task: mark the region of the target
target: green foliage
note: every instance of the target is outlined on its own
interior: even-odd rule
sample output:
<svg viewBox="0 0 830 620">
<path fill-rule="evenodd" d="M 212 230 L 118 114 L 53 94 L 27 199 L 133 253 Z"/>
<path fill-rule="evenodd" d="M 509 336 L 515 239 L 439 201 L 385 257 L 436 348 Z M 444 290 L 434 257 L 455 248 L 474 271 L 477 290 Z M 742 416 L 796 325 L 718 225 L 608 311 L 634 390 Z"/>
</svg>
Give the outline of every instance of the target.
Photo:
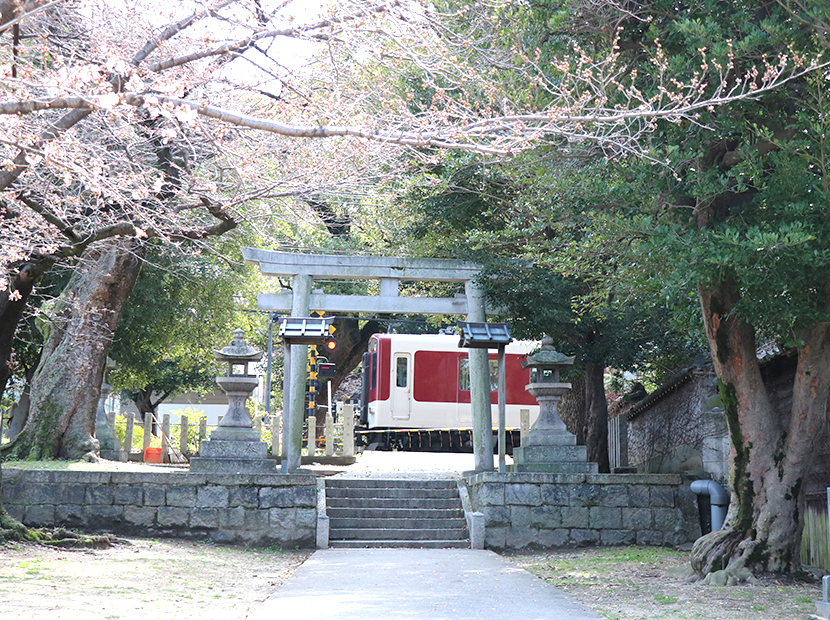
<svg viewBox="0 0 830 620">
<path fill-rule="evenodd" d="M 172 410 L 170 414 L 188 418 L 187 452 L 191 454 L 198 452 L 200 442 L 199 433 L 199 423 L 204 411 L 187 406 L 184 410 L 178 409 Z M 144 427 L 138 424 L 133 425 L 132 452 L 141 452 L 144 447 Z M 117 414 L 114 428 L 116 437 L 123 447 L 126 434 L 126 416 Z M 171 444 L 174 448 L 179 449 L 181 432 L 181 424 L 171 424 L 170 437 Z M 161 435 L 151 437 L 150 447 L 162 447 Z"/>
<path fill-rule="evenodd" d="M 608 217 L 607 229 L 630 239 L 625 260 L 619 261 L 624 273 L 643 293 L 650 291 L 675 307 L 693 296 L 697 285 L 712 286 L 720 282 L 733 282 L 741 297 L 732 311 L 753 325 L 763 339 L 773 339 L 787 346 L 801 346 L 801 332 L 814 322 L 828 320 L 826 284 L 830 279 L 830 228 L 827 224 L 828 173 L 825 159 L 828 109 L 825 75 L 814 75 L 795 80 L 784 89 L 702 115 L 699 123 L 658 123 L 650 152 L 671 165 L 671 171 L 644 166 L 634 171 L 635 181 L 647 197 L 640 211 L 628 210 Z M 655 21 L 670 62 L 685 66 L 690 48 L 703 46 L 721 53 L 724 35 L 732 40 L 735 53 L 747 56 L 747 62 L 789 47 L 793 55 L 820 53 L 826 61 L 830 51 L 817 45 L 809 29 L 793 28 L 793 18 L 780 5 L 749 2 L 728 6 L 703 2 L 689 4 L 678 20 Z M 827 16 L 827 5 L 807 2 L 813 14 L 804 23 Z"/>
<path fill-rule="evenodd" d="M 273 437 L 272 430 L 270 424 L 261 424 L 261 441 L 265 442 L 269 453 L 272 453 L 273 445 Z"/>
<path fill-rule="evenodd" d="M 233 329 L 250 323 L 251 318 L 240 313 L 235 298 L 249 288 L 249 280 L 257 281 L 252 270 L 229 264 L 217 256 L 172 256 L 158 247 L 150 263 L 145 263 L 118 327 L 109 355 L 121 365 L 119 369 L 111 374 L 111 382 L 137 402 L 154 394 L 154 405 L 167 396 L 188 391 L 202 392 L 215 389 L 215 377 L 221 372 L 214 360 L 214 350 L 226 345 Z"/>
<path fill-rule="evenodd" d="M 407 207 L 422 213 L 410 230 L 419 247 L 429 247 L 434 254 L 472 259 L 485 266 L 481 281 L 491 302 L 504 310 L 501 319 L 511 321 L 514 337 L 536 339 L 547 333 L 552 336 L 558 349 L 578 356 L 581 363 L 609 365 L 622 369 L 646 369 L 648 363 L 682 358 L 688 362 L 701 347 L 699 311 L 690 336 L 688 326 L 679 328 L 672 323 L 673 316 L 659 298 L 638 295 L 630 285 L 616 277 L 624 251 L 606 220 L 620 210 L 638 211 L 637 197 L 625 179 L 629 167 L 601 162 L 575 164 L 567 161 L 530 158 L 489 165 L 472 162 L 463 157 L 449 157 L 409 194 Z"/>
<path fill-rule="evenodd" d="M 114 430 L 115 435 L 120 445 L 124 448 L 124 444 L 126 433 L 126 418 L 124 415 L 118 414 L 115 419 Z M 133 429 L 133 438 L 132 440 L 131 451 L 136 452 L 140 452 L 143 448 L 144 431 L 143 427 L 138 424 L 134 424 Z M 158 445 L 154 447 L 160 447 L 160 442 Z"/>
<path fill-rule="evenodd" d="M 171 414 L 187 418 L 188 423 L 187 430 L 187 454 L 193 454 L 198 452 L 201 440 L 199 436 L 199 428 L 200 420 L 203 416 L 203 411 L 190 407 L 183 410 L 171 410 Z M 180 446 L 181 428 L 181 424 L 171 424 L 171 443 L 177 450 Z"/>
</svg>

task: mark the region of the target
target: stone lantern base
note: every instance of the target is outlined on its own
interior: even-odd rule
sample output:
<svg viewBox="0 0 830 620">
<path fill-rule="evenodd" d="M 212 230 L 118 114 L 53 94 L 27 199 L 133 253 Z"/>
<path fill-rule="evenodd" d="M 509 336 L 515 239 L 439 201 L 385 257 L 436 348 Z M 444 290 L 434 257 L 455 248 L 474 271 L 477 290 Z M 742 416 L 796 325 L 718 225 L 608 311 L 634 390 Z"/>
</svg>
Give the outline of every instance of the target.
<svg viewBox="0 0 830 620">
<path fill-rule="evenodd" d="M 267 444 L 261 441 L 258 432 L 250 428 L 218 427 L 212 431 L 210 439 L 202 442 L 200 448 L 200 456 L 190 458 L 190 472 L 195 473 L 276 473 L 276 461 L 267 458 Z"/>
<path fill-rule="evenodd" d="M 535 397 L 540 405 L 540 414 L 532 430 L 522 439 L 520 447 L 514 448 L 513 453 L 514 464 L 507 469 L 513 472 L 564 473 L 598 473 L 598 463 L 587 462 L 587 446 L 576 446 L 576 436 L 567 430 L 558 413 L 558 404 L 565 391 L 570 388 L 570 383 L 540 382 L 528 385 L 525 389 Z"/>
<path fill-rule="evenodd" d="M 558 473 L 598 473 L 598 465 L 587 461 L 587 446 L 576 446 L 576 436 L 566 431 L 557 433 L 548 431 L 535 439 L 547 442 L 530 445 L 525 441 L 521 447 L 513 448 L 513 465 L 508 466 L 508 471 L 519 472 Z M 529 433 L 527 439 L 532 438 Z"/>
<path fill-rule="evenodd" d="M 202 442 L 200 446 L 200 457 L 190 458 L 190 471 L 194 473 L 276 473 L 276 461 L 267 458 L 267 444 L 261 440 L 259 432 L 252 428 L 251 420 L 246 411 L 245 404 L 250 394 L 258 383 L 256 377 L 244 376 L 217 377 L 217 381 L 226 393 L 229 402 L 228 411 L 216 428 L 211 431 L 210 439 Z"/>
</svg>

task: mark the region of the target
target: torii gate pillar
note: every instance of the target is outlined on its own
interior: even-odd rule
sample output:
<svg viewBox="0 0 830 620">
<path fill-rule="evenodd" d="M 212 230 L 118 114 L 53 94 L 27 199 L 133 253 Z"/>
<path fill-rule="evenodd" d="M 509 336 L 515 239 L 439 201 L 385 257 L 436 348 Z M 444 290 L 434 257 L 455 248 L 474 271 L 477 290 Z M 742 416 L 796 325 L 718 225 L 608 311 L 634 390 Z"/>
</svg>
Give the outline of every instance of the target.
<svg viewBox="0 0 830 620">
<path fill-rule="evenodd" d="M 283 387 L 283 397 L 284 407 L 281 464 L 281 471 L 285 473 L 299 469 L 301 465 L 302 434 L 307 374 L 308 354 L 308 345 L 297 345 L 291 344 L 290 367 L 289 373 L 290 385 Z M 291 316 L 296 317 L 309 317 L 312 277 L 305 274 L 297 274 L 292 279 L 292 299 Z"/>
<path fill-rule="evenodd" d="M 468 322 L 485 322 L 487 312 L 482 291 L 474 281 L 481 268 L 477 265 L 462 261 L 438 259 L 415 259 L 392 257 L 314 255 L 277 252 L 251 248 L 242 248 L 245 261 L 258 264 L 262 274 L 292 278 L 292 292 L 259 295 L 258 307 L 263 310 L 290 312 L 293 317 L 306 317 L 312 309 L 333 313 L 359 312 L 466 315 Z M 493 427 L 490 391 L 488 352 L 482 349 L 470 349 L 468 353 L 470 374 L 474 464 L 476 471 L 490 471 L 494 469 L 492 431 Z M 290 385 L 284 386 L 283 472 L 298 470 L 301 464 L 302 428 L 305 389 L 307 345 L 290 345 Z M 380 279 L 380 296 L 328 295 L 311 289 L 314 277 L 330 279 Z M 402 281 L 439 281 L 464 283 L 466 295 L 447 298 L 398 297 L 398 284 Z"/>
<path fill-rule="evenodd" d="M 470 374 L 471 405 L 473 421 L 473 439 L 474 465 L 476 471 L 493 471 L 493 450 L 491 397 L 488 350 L 484 349 L 473 348 L 468 350 L 468 354 Z M 467 310 L 467 322 L 486 322 L 486 316 L 484 298 L 481 289 L 472 281 L 467 281 L 465 285 L 468 305 Z"/>
</svg>

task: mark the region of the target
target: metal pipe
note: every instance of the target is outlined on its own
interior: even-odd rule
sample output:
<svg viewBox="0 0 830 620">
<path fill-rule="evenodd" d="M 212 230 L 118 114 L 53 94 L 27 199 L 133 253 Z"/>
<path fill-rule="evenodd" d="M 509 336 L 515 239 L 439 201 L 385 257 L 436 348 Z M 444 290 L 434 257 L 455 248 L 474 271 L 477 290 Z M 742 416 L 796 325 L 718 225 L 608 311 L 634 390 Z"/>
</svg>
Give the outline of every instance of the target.
<svg viewBox="0 0 830 620">
<path fill-rule="evenodd" d="M 712 480 L 696 480 L 691 483 L 691 489 L 695 494 L 702 495 L 708 495 L 710 499 L 711 530 L 714 531 L 721 529 L 725 521 L 727 512 L 731 497 L 729 492 L 716 482 Z"/>
<path fill-rule="evenodd" d="M 273 341 L 273 325 L 276 314 L 269 312 L 268 317 L 267 346 L 266 376 L 265 393 L 265 409 L 270 424 L 271 408 L 272 371 Z"/>
<path fill-rule="evenodd" d="M 291 423 L 293 419 L 291 412 L 290 384 L 291 378 L 291 345 L 285 342 L 284 347 L 283 397 L 283 405 L 282 422 L 283 426 L 282 433 L 281 460 L 281 474 L 287 474 L 289 470 L 289 446 L 293 445 L 291 441 Z M 291 458 L 295 458 L 292 452 Z"/>
<path fill-rule="evenodd" d="M 498 348 L 498 469 L 499 473 L 506 473 L 505 457 L 506 447 L 506 397 L 505 393 L 506 375 L 506 366 L 505 345 L 501 344 Z"/>
</svg>

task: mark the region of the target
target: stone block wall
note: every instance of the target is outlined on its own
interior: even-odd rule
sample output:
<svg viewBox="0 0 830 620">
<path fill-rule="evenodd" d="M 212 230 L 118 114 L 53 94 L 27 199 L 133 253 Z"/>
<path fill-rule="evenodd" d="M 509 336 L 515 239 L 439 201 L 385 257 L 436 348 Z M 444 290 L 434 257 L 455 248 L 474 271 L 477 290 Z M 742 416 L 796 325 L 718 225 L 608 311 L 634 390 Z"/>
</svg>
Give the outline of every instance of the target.
<svg viewBox="0 0 830 620">
<path fill-rule="evenodd" d="M 716 380 L 711 370 L 701 371 L 692 368 L 677 377 L 673 383 L 666 384 L 642 400 L 634 403 L 620 415 L 627 415 L 629 463 L 642 473 L 666 473 L 701 472 L 704 468 L 702 449 L 704 440 L 712 432 L 703 424 L 702 414 L 721 405 Z"/>
<path fill-rule="evenodd" d="M 10 515 L 30 526 L 63 526 L 75 529 L 135 536 L 207 539 L 217 542 L 263 546 L 314 547 L 316 540 L 317 500 L 316 481 L 314 475 L 153 473 L 110 472 L 36 471 L 3 468 L 3 500 Z"/>
<path fill-rule="evenodd" d="M 495 549 L 549 548 L 612 545 L 676 546 L 695 540 L 701 534 L 695 498 L 679 475 L 498 473 L 486 472 L 471 475 L 465 479 L 473 509 L 484 514 L 486 548 Z"/>
</svg>

